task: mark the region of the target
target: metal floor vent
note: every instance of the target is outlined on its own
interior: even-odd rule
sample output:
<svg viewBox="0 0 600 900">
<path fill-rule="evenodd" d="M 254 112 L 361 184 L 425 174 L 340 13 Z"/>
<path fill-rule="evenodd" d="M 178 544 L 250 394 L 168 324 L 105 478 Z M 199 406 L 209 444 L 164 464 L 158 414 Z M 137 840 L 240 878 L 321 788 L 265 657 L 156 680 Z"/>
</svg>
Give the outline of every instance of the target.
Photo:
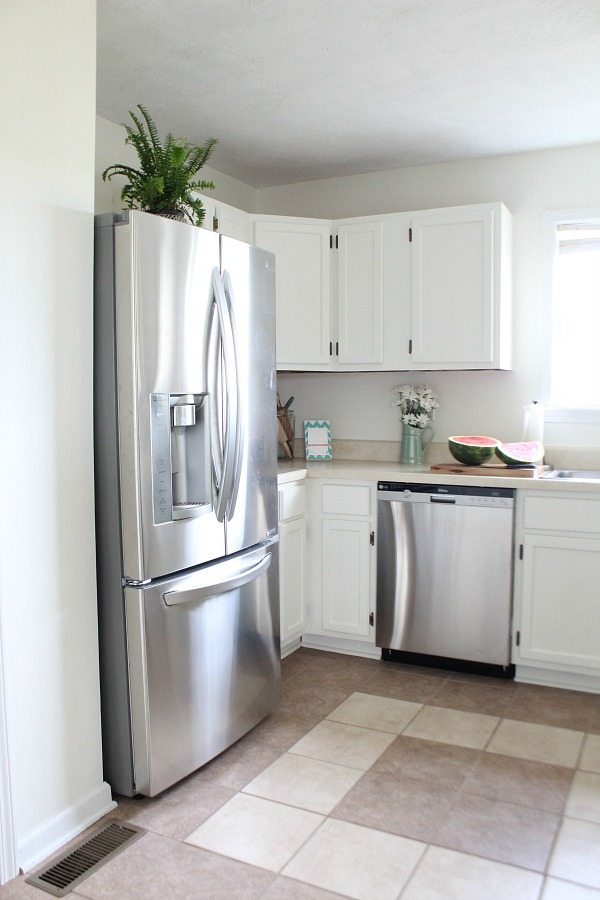
<svg viewBox="0 0 600 900">
<path fill-rule="evenodd" d="M 91 874 L 128 845 L 145 833 L 145 829 L 115 820 L 113 820 L 99 828 L 72 850 L 55 858 L 43 869 L 39 870 L 24 880 L 28 883 L 58 897 L 64 896 Z"/>
</svg>

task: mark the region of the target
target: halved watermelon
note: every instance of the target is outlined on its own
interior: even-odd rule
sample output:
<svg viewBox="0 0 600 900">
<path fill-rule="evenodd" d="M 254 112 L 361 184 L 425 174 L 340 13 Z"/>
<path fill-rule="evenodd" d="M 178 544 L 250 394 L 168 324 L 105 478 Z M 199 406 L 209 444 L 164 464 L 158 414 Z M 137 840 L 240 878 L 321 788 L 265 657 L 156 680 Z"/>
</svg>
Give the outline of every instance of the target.
<svg viewBox="0 0 600 900">
<path fill-rule="evenodd" d="M 538 441 L 532 441 L 530 442 L 501 443 L 495 448 L 495 452 L 499 459 L 509 466 L 518 466 L 531 465 L 542 461 L 545 453 L 544 445 Z"/>
<path fill-rule="evenodd" d="M 466 465 L 480 465 L 489 460 L 500 443 L 498 439 L 489 436 L 473 435 L 467 436 L 452 436 L 448 438 L 448 443 L 450 451 L 456 460 Z"/>
</svg>

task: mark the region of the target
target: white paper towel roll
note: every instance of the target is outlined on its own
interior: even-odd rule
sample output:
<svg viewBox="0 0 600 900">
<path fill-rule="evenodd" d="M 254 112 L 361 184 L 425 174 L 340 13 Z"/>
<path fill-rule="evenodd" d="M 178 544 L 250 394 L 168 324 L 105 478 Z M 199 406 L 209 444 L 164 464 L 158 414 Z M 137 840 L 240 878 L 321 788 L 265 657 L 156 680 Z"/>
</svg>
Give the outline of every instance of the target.
<svg viewBox="0 0 600 900">
<path fill-rule="evenodd" d="M 543 443 L 544 437 L 544 409 L 543 405 L 537 401 L 532 401 L 524 407 L 523 441 L 538 441 Z"/>
</svg>

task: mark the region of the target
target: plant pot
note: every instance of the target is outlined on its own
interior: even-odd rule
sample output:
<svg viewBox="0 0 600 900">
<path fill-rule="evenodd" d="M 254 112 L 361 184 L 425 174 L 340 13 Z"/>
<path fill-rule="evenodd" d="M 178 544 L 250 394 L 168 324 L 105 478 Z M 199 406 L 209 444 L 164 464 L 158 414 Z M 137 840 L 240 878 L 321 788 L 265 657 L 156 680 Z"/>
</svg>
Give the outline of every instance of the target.
<svg viewBox="0 0 600 900">
<path fill-rule="evenodd" d="M 402 432 L 400 462 L 404 464 L 422 465 L 424 461 L 424 453 L 425 447 L 433 435 L 433 431 L 429 425 L 424 429 L 402 423 Z M 430 438 L 425 442 L 424 437 L 424 431 L 430 431 Z"/>
<path fill-rule="evenodd" d="M 186 215 L 182 210 L 174 209 L 172 210 L 168 210 L 160 212 L 154 214 L 167 218 L 179 221 L 186 221 Z"/>
</svg>

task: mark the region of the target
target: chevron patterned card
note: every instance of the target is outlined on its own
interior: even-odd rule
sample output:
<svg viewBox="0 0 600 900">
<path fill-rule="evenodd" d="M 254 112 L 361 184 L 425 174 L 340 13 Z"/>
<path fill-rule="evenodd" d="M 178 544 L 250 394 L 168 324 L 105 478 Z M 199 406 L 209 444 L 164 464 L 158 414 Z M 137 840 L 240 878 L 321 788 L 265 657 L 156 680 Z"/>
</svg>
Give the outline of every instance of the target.
<svg viewBox="0 0 600 900">
<path fill-rule="evenodd" d="M 305 455 L 307 460 L 333 460 L 333 447 L 331 429 L 331 424 L 329 420 L 304 420 Z"/>
</svg>

